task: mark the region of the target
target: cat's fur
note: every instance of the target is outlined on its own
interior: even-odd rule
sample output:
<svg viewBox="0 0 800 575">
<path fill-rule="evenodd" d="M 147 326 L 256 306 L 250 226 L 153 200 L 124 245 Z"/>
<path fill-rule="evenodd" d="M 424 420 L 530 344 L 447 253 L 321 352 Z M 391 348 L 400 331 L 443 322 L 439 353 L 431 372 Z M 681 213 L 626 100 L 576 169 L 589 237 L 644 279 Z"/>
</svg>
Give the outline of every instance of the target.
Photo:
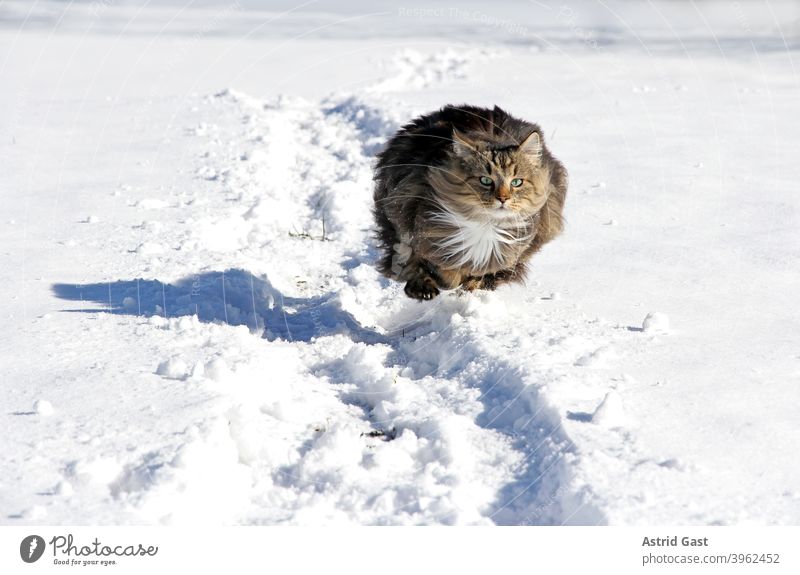
<svg viewBox="0 0 800 575">
<path fill-rule="evenodd" d="M 415 299 L 432 299 L 443 289 L 493 289 L 501 283 L 524 279 L 528 259 L 563 229 L 562 213 L 567 189 L 567 172 L 561 163 L 552 156 L 545 145 L 540 127 L 516 118 L 499 108 L 489 109 L 466 106 L 447 106 L 438 111 L 417 118 L 399 130 L 379 155 L 375 174 L 374 213 L 382 256 L 377 267 L 386 277 L 406 282 L 405 293 Z"/>
</svg>

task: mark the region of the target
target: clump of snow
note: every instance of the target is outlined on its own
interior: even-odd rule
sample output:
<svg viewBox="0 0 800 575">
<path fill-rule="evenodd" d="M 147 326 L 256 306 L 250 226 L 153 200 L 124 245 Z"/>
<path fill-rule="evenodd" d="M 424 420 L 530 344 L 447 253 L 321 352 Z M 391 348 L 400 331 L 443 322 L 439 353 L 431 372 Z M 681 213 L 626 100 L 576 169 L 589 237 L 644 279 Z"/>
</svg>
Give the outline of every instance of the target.
<svg viewBox="0 0 800 575">
<path fill-rule="evenodd" d="M 156 374 L 160 375 L 169 379 L 177 379 L 179 380 L 186 379 L 189 369 L 186 363 L 183 359 L 177 357 L 173 357 L 159 364 L 156 370 Z"/>
<path fill-rule="evenodd" d="M 642 330 L 647 333 L 660 334 L 668 334 L 670 331 L 669 317 L 665 314 L 660 312 L 651 312 L 644 318 L 642 326 Z"/>
<path fill-rule="evenodd" d="M 601 403 L 596 409 L 591 418 L 592 423 L 605 427 L 610 428 L 625 427 L 629 422 L 629 418 L 625 412 L 622 400 L 620 394 L 615 391 L 609 391 Z"/>
<path fill-rule="evenodd" d="M 202 378 L 205 374 L 205 365 L 202 361 L 198 361 L 193 366 L 189 377 L 192 379 L 198 379 Z"/>
<path fill-rule="evenodd" d="M 169 320 L 160 315 L 152 315 L 147 319 L 147 323 L 157 328 L 163 329 L 167 329 L 169 326 Z M 160 310 L 160 306 L 156 306 L 159 308 Z"/>
<path fill-rule="evenodd" d="M 53 491 L 57 495 L 64 497 L 69 497 L 74 494 L 74 489 L 72 484 L 65 480 L 61 480 L 56 486 Z"/>
<path fill-rule="evenodd" d="M 109 484 L 116 478 L 122 470 L 122 467 L 116 458 L 108 456 L 97 456 L 86 459 L 75 461 L 69 464 L 66 469 L 66 475 L 71 478 L 73 483 L 88 484 Z"/>
<path fill-rule="evenodd" d="M 93 223 L 97 223 L 101 220 L 98 216 L 94 215 L 90 215 L 85 218 L 84 223 L 95 224 Z"/>
<path fill-rule="evenodd" d="M 165 250 L 164 246 L 159 243 L 155 242 L 143 242 L 136 248 L 136 252 L 143 255 L 151 255 L 163 253 Z"/>
<path fill-rule="evenodd" d="M 54 407 L 49 401 L 40 399 L 34 403 L 34 411 L 39 415 L 46 417 L 52 415 L 55 411 Z"/>
<path fill-rule="evenodd" d="M 188 315 L 175 318 L 170 321 L 170 328 L 182 333 L 191 333 L 197 330 L 201 326 L 196 315 Z"/>
<path fill-rule="evenodd" d="M 217 382 L 221 382 L 230 377 L 232 372 L 226 361 L 221 358 L 215 358 L 205 363 L 203 370 L 204 374 L 207 378 Z"/>
<path fill-rule="evenodd" d="M 202 166 L 197 172 L 198 176 L 199 176 L 206 180 L 212 181 L 218 179 L 219 175 L 215 169 L 209 166 Z"/>
<path fill-rule="evenodd" d="M 587 367 L 588 366 L 599 367 L 603 366 L 611 359 L 615 357 L 614 349 L 609 346 L 602 346 L 597 349 L 580 357 L 575 361 L 575 365 Z"/>
</svg>

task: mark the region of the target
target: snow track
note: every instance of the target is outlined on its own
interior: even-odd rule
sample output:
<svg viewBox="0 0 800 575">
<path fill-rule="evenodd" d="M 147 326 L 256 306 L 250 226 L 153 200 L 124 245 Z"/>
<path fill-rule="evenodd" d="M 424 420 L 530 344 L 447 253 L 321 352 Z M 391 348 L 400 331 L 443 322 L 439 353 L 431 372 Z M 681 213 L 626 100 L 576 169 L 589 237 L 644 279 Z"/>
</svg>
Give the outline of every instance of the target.
<svg viewBox="0 0 800 575">
<path fill-rule="evenodd" d="M 331 97 L 319 103 L 284 98 L 264 103 L 228 90 L 202 102 L 225 123 L 188 130 L 188 138 L 206 138 L 211 148 L 194 172 L 215 189 L 197 209 L 190 225 L 175 229 L 181 251 L 197 252 L 221 265 L 169 283 L 141 279 L 77 286 L 55 285 L 56 296 L 68 300 L 93 301 L 115 314 L 150 317 L 138 330 L 168 332 L 154 373 L 167 385 L 181 382 L 211 402 L 168 446 L 138 449 L 127 461 L 112 461 L 105 480 L 112 498 L 130 520 L 152 522 L 442 524 L 596 524 L 608 521 L 599 497 L 585 478 L 585 467 L 603 454 L 581 454 L 566 427 L 591 427 L 614 445 L 622 432 L 613 425 L 595 426 L 580 414 L 569 417 L 552 388 L 569 388 L 570 406 L 598 403 L 619 382 L 609 379 L 607 365 L 641 336 L 623 327 L 605 325 L 571 310 L 556 297 L 540 297 L 533 286 L 504 288 L 495 293 L 448 294 L 424 305 L 403 297 L 402 287 L 378 276 L 370 240 L 371 162 L 375 150 L 397 127 L 399 118 L 385 112 L 391 105 L 376 97 L 368 102 L 352 95 Z"/>
</svg>

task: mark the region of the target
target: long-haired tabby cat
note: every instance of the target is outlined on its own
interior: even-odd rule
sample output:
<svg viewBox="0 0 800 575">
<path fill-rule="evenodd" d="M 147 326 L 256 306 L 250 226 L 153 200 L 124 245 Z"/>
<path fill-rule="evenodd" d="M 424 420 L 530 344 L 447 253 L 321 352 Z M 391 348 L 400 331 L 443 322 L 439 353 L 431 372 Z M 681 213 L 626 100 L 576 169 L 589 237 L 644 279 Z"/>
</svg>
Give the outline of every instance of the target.
<svg viewBox="0 0 800 575">
<path fill-rule="evenodd" d="M 443 289 L 493 289 L 501 283 L 524 279 L 528 259 L 562 230 L 562 214 L 567 188 L 567 171 L 547 150 L 539 126 L 516 118 L 497 107 L 490 109 L 468 106 L 446 106 L 440 110 L 417 118 L 398 131 L 378 157 L 375 176 L 374 213 L 382 256 L 378 268 L 386 277 L 406 282 L 405 293 L 410 297 L 422 300 L 434 298 Z"/>
</svg>

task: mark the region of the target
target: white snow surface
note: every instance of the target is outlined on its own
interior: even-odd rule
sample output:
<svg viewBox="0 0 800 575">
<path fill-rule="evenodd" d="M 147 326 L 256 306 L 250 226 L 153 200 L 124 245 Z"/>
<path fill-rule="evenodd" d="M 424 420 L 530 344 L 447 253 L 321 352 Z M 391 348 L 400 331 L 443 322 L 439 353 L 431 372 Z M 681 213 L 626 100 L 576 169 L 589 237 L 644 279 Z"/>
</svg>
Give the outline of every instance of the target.
<svg viewBox="0 0 800 575">
<path fill-rule="evenodd" d="M 28 2 L 0 2 L 0 318 L 3 465 L 0 469 L 0 524 L 27 524 L 797 524 L 800 520 L 800 445 L 798 267 L 800 256 L 796 153 L 799 137 L 798 14 L 786 3 L 551 3 L 458 4 L 468 12 L 453 12 L 450 4 L 409 3 L 403 10 L 380 3 L 293 5 L 256 3 Z M 445 103 L 496 104 L 543 126 L 550 149 L 570 170 L 566 233 L 536 256 L 528 284 L 473 294 L 446 293 L 431 302 L 414 302 L 376 272 L 370 210 L 373 155 L 404 121 Z"/>
</svg>

